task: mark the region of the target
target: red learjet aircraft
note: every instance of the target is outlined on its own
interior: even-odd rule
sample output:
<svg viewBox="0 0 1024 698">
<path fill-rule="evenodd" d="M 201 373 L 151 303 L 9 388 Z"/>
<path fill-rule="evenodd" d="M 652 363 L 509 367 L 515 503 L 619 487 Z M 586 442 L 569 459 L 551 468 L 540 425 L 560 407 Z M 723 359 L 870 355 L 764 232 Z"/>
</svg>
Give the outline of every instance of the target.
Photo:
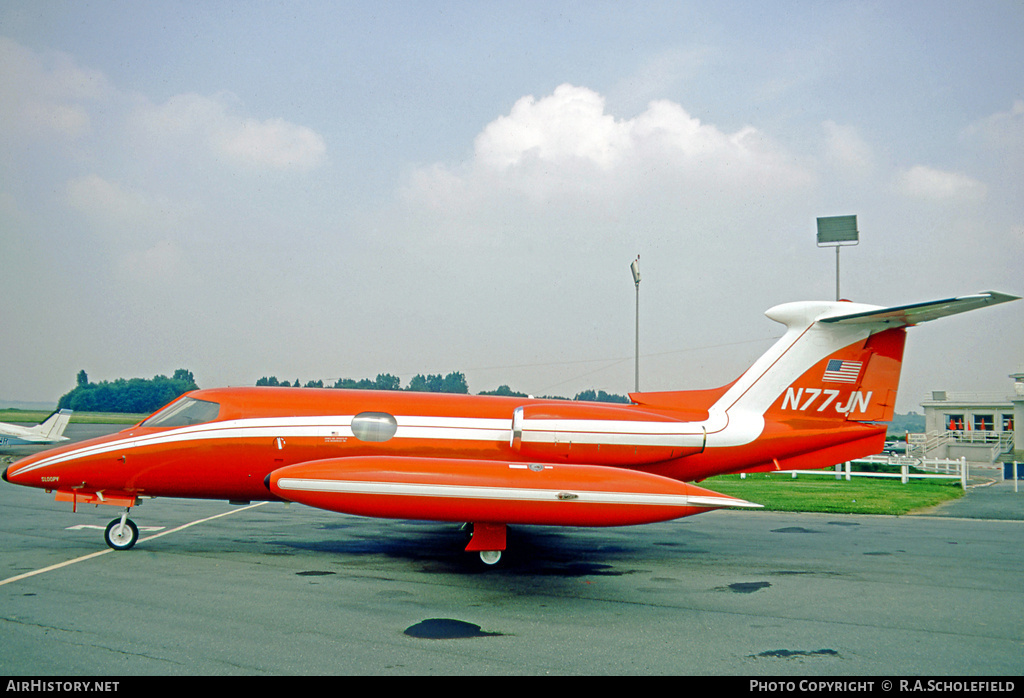
<svg viewBox="0 0 1024 698">
<path fill-rule="evenodd" d="M 182 396 L 137 425 L 119 433 L 59 447 L 13 462 L 2 475 L 8 482 L 55 491 L 57 501 L 124 506 L 124 513 L 110 522 L 104 535 L 109 546 L 124 551 L 137 543 L 138 529 L 126 514 L 143 497 L 292 501 L 328 510 L 365 516 L 471 523 L 473 532 L 466 550 L 479 552 L 484 563 L 495 564 L 506 546 L 506 525 L 620 526 L 669 520 L 723 507 L 758 507 L 754 504 L 688 484 L 718 474 L 826 467 L 883 450 L 887 421 L 892 420 L 907 326 L 985 306 L 1018 299 L 1007 294 L 987 293 L 890 308 L 844 302 L 795 302 L 771 308 L 766 315 L 788 327 L 784 335 L 734 383 L 712 390 L 634 393 L 630 405 L 406 392 L 264 387 L 197 390 Z"/>
</svg>

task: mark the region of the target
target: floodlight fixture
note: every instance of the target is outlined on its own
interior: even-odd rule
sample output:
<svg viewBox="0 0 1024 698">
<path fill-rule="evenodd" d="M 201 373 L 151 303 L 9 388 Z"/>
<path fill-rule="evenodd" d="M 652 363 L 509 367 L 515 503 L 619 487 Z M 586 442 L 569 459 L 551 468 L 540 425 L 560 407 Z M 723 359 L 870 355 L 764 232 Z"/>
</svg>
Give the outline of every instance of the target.
<svg viewBox="0 0 1024 698">
<path fill-rule="evenodd" d="M 859 232 L 857 228 L 857 222 L 855 214 L 845 216 L 823 217 L 817 218 L 817 243 L 818 247 L 834 246 L 836 250 L 836 300 L 840 300 L 840 247 L 859 244 Z"/>
</svg>

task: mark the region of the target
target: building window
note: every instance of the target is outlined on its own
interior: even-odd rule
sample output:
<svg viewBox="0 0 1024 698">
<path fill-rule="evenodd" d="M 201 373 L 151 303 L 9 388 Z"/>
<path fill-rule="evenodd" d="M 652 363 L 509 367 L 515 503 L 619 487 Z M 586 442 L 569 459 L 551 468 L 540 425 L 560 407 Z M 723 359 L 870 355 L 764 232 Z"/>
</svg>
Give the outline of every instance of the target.
<svg viewBox="0 0 1024 698">
<path fill-rule="evenodd" d="M 1010 432 L 1014 430 L 1014 416 L 1011 412 L 1011 414 L 1002 414 L 1002 432 Z"/>
<path fill-rule="evenodd" d="M 974 430 L 979 431 L 994 431 L 994 419 L 993 415 L 974 415 Z"/>
<path fill-rule="evenodd" d="M 945 424 L 948 431 L 961 431 L 965 429 L 964 414 L 947 414 Z"/>
</svg>

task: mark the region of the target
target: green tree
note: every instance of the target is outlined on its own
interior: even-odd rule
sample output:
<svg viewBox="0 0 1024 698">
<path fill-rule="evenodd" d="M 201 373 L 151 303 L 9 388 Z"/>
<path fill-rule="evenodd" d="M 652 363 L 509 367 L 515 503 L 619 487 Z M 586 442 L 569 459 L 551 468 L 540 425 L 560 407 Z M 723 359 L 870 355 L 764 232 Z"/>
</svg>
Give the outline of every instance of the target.
<svg viewBox="0 0 1024 698">
<path fill-rule="evenodd" d="M 528 395 L 524 393 L 514 391 L 507 385 L 503 384 L 493 391 L 484 391 L 478 394 L 482 395 L 501 396 L 524 397 L 528 397 Z"/>
<path fill-rule="evenodd" d="M 582 391 L 575 396 L 573 400 L 582 401 L 591 401 L 626 404 L 631 402 L 628 397 L 616 394 L 610 394 L 602 390 L 598 391 L 591 389 Z"/>
<path fill-rule="evenodd" d="M 401 390 L 401 381 L 399 377 L 389 374 L 378 374 L 376 378 L 375 385 L 376 389 L 383 390 Z"/>
<path fill-rule="evenodd" d="M 460 372 L 452 372 L 445 376 L 442 382 L 441 388 L 441 392 L 461 394 L 468 394 L 469 390 L 467 381 L 465 375 Z"/>
<path fill-rule="evenodd" d="M 134 378 L 130 379 L 119 378 L 112 381 L 89 383 L 84 371 L 80 371 L 76 379 L 77 387 L 61 397 L 58 408 L 86 412 L 151 413 L 184 393 L 199 388 L 191 378 L 192 373 L 181 368 L 174 379 L 163 375 L 158 375 L 151 379 Z"/>
<path fill-rule="evenodd" d="M 457 372 L 453 372 L 443 377 L 439 374 L 422 375 L 418 374 L 411 380 L 408 390 L 416 392 L 453 393 L 468 394 L 468 384 L 464 374 Z"/>
</svg>

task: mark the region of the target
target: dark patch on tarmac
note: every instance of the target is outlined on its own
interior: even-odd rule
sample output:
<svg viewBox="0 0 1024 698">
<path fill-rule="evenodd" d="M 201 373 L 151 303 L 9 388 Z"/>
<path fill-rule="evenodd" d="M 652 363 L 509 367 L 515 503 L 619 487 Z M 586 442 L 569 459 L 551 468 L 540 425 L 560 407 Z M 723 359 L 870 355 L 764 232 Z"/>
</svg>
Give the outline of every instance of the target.
<svg viewBox="0 0 1024 698">
<path fill-rule="evenodd" d="M 268 542 L 282 554 L 289 552 L 312 552 L 323 556 L 325 562 L 339 564 L 347 558 L 379 556 L 386 558 L 422 563 L 422 572 L 485 574 L 492 577 L 544 577 L 557 578 L 614 577 L 636 574 L 639 570 L 630 565 L 615 564 L 633 557 L 635 549 L 627 545 L 607 544 L 592 548 L 557 529 L 542 527 L 509 528 L 509 544 L 499 563 L 493 567 L 484 565 L 477 554 L 464 552 L 465 538 L 457 529 L 449 525 L 425 524 L 395 526 L 388 537 L 372 537 L 332 538 L 320 540 L 276 540 Z M 360 529 L 353 525 L 348 532 L 358 534 Z M 296 572 L 310 577 L 317 572 Z M 317 528 L 321 530 L 330 530 L 329 526 Z"/>
<path fill-rule="evenodd" d="M 451 619 L 436 618 L 422 621 L 406 629 L 403 634 L 420 639 L 461 639 L 500 636 L 503 633 L 485 632 L 478 625 L 459 620 Z"/>
<path fill-rule="evenodd" d="M 832 649 L 821 649 L 812 651 L 802 650 L 791 650 L 779 649 L 762 652 L 756 655 L 750 655 L 756 658 L 760 657 L 790 659 L 804 657 L 814 657 L 825 656 L 838 657 L 839 653 Z"/>
<path fill-rule="evenodd" d="M 765 588 L 768 588 L 772 585 L 768 582 L 761 581 L 763 582 L 746 582 L 736 583 L 728 585 L 729 590 L 735 593 L 750 594 Z"/>
</svg>

